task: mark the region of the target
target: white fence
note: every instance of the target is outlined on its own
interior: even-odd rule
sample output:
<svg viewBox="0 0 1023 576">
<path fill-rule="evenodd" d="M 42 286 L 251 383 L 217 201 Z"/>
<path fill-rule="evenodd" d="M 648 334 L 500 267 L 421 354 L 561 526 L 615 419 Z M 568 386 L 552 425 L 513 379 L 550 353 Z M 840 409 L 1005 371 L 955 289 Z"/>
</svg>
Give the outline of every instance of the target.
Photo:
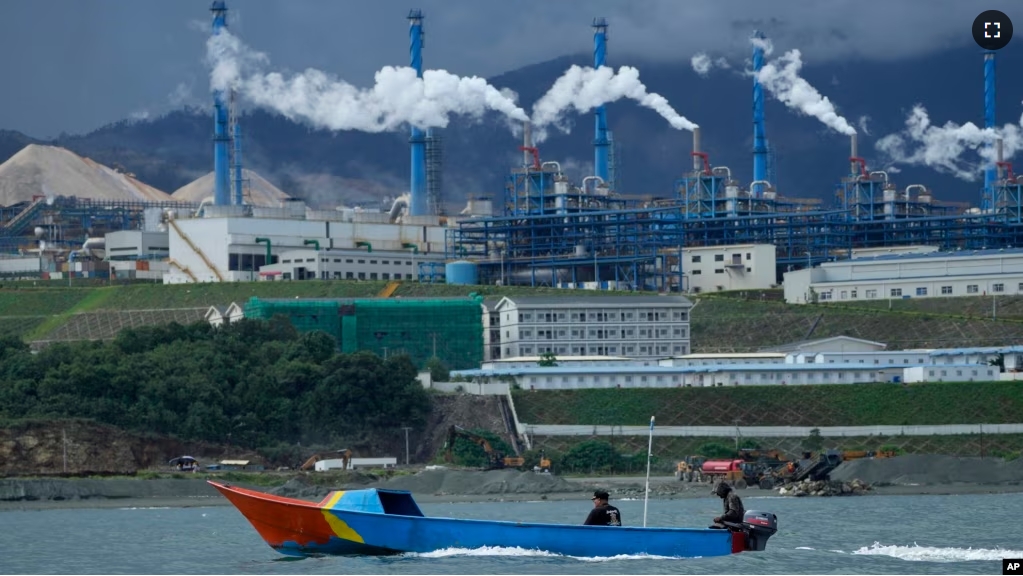
<svg viewBox="0 0 1023 576">
<path fill-rule="evenodd" d="M 985 434 L 1023 434 L 1023 424 L 979 424 L 975 425 L 935 425 L 816 427 L 822 437 L 892 436 L 904 435 L 915 436 Z M 666 437 L 733 437 L 737 433 L 743 437 L 763 438 L 768 437 L 802 437 L 809 436 L 814 427 L 782 427 L 686 426 L 655 426 L 652 435 Z M 519 423 L 519 432 L 534 436 L 648 436 L 649 426 L 539 425 Z"/>
<path fill-rule="evenodd" d="M 428 388 L 446 392 L 462 392 L 477 395 L 510 395 L 510 384 L 503 382 L 480 383 L 470 382 L 432 382 Z"/>
</svg>

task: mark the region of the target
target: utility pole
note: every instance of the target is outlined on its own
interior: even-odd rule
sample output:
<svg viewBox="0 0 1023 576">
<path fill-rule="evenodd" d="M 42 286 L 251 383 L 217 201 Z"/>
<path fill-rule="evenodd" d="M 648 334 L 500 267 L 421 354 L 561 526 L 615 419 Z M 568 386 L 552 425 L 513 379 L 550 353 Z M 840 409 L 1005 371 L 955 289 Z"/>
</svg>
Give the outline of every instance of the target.
<svg viewBox="0 0 1023 576">
<path fill-rule="evenodd" d="M 67 446 L 66 429 L 62 429 L 63 447 L 63 470 L 65 474 L 67 471 Z"/>
<path fill-rule="evenodd" d="M 406 456 L 405 461 L 406 466 L 410 465 L 409 464 L 409 433 L 410 427 L 404 427 L 402 428 L 405 432 Z"/>
</svg>

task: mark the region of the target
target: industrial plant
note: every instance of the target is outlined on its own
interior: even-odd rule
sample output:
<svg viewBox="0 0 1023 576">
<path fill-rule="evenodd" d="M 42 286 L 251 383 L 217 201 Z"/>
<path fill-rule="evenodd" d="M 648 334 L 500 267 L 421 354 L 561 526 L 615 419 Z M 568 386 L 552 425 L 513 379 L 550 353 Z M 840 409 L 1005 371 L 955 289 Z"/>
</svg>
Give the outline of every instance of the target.
<svg viewBox="0 0 1023 576">
<path fill-rule="evenodd" d="M 0 248 L 10 256 L 0 261 L 0 275 L 63 278 L 62 274 L 106 275 L 110 264 L 119 260 L 115 274 L 159 279 L 166 283 L 324 279 L 368 279 L 680 292 L 776 287 L 787 272 L 851 258 L 864 251 L 928 246 L 941 251 L 995 250 L 1023 245 L 1023 182 L 1002 158 L 986 172 L 978 207 L 938 201 L 924 184 L 898 183 L 890 175 L 866 164 L 854 133 L 849 140 L 849 168 L 833 201 L 784 195 L 773 186 L 773 153 L 765 129 L 764 90 L 757 73 L 764 64 L 763 42 L 752 44 L 753 181 L 743 184 L 700 148 L 701 128 L 692 130 L 691 166 L 681 166 L 670 197 L 653 201 L 635 199 L 619 189 L 619 157 L 604 105 L 594 110 L 594 174 L 571 183 L 558 162 L 543 158 L 528 122 L 523 125 L 522 142 L 509 142 L 522 153 L 522 165 L 511 166 L 504 190 L 471 197 L 460 215 L 441 215 L 443 156 L 439 132 L 412 127 L 410 131 L 410 187 L 388 209 L 312 208 L 244 169 L 238 95 L 231 91 L 214 91 L 213 174 L 171 195 L 144 186 L 126 171 L 90 165 L 119 179 L 130 193 L 81 195 L 41 188 L 33 197 L 4 197 L 8 205 L 0 210 Z M 424 14 L 416 9 L 408 13 L 410 65 L 422 79 Z M 995 128 L 995 53 L 983 57 L 985 127 Z M 606 66 L 609 23 L 599 17 L 593 21 L 593 68 Z M 222 34 L 229 24 L 226 2 L 212 2 L 212 35 Z M 28 148 L 0 167 L 0 179 L 25 157 Z M 82 260 L 100 260 L 108 264 L 83 265 Z"/>
</svg>

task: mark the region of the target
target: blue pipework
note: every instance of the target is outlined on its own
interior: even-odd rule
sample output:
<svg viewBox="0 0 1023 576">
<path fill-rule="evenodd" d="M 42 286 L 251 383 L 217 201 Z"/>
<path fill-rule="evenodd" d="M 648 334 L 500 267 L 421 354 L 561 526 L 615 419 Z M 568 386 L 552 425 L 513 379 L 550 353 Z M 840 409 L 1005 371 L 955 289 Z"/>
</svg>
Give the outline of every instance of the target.
<svg viewBox="0 0 1023 576">
<path fill-rule="evenodd" d="M 764 117 L 764 102 L 763 89 L 758 78 L 758 74 L 763 67 L 764 53 L 762 43 L 758 42 L 753 44 L 752 62 L 753 66 L 753 164 L 753 182 L 759 182 L 767 180 L 768 164 L 768 148 L 765 134 Z M 763 195 L 763 184 L 756 184 L 751 192 L 755 198 Z M 759 30 L 753 33 L 753 39 L 764 40 L 766 36 Z"/>
<path fill-rule="evenodd" d="M 599 177 L 604 182 L 609 182 L 609 143 L 606 112 L 605 106 L 601 105 L 595 110 L 594 165 L 594 175 Z M 592 25 L 594 29 L 594 69 L 605 65 L 606 55 L 607 30 L 608 24 L 604 18 L 595 18 Z"/>
<path fill-rule="evenodd" d="M 984 53 L 984 118 L 985 128 L 995 128 L 996 85 L 995 52 L 989 51 Z M 986 211 L 994 208 L 993 204 L 994 188 L 997 177 L 997 167 L 992 163 L 985 167 L 984 178 L 984 191 L 982 203 L 982 209 Z M 986 147 L 990 150 L 991 146 L 989 143 Z"/>
<path fill-rule="evenodd" d="M 214 205 L 230 205 L 230 172 L 228 148 L 230 137 L 228 133 L 228 110 L 223 91 L 217 90 L 214 94 L 214 178 L 215 182 L 214 195 Z M 212 34 L 216 36 L 227 27 L 227 8 L 224 0 L 218 0 L 213 2 L 210 9 L 213 13 Z"/>
<path fill-rule="evenodd" d="M 233 203 L 236 205 L 243 205 L 243 187 L 241 137 L 241 130 L 240 125 L 236 120 L 234 125 L 233 136 L 234 158 L 234 199 Z"/>
<path fill-rule="evenodd" d="M 426 158 L 426 133 L 413 125 L 410 138 L 411 163 L 409 215 L 420 216 L 428 214 L 428 210 Z M 415 69 L 418 77 L 422 79 L 423 73 L 422 57 L 423 35 L 423 13 L 419 10 L 411 10 L 408 16 L 410 24 L 409 34 L 410 38 L 410 57 L 411 67 Z"/>
</svg>

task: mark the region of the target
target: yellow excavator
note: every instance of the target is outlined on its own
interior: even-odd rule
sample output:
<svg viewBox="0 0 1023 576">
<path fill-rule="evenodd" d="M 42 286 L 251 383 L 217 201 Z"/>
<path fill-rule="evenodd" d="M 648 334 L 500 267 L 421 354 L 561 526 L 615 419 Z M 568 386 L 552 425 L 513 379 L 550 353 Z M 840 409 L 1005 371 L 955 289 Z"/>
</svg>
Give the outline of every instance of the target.
<svg viewBox="0 0 1023 576">
<path fill-rule="evenodd" d="M 524 465 L 524 458 L 520 457 L 508 457 L 493 448 L 488 439 L 484 437 L 464 429 L 453 424 L 449 429 L 448 437 L 444 447 L 444 460 L 449 463 L 453 461 L 453 450 L 455 442 L 460 436 L 482 447 L 487 457 L 488 461 L 487 470 L 496 469 L 501 469 L 511 467 L 520 467 Z"/>
<path fill-rule="evenodd" d="M 347 470 L 350 464 L 353 453 L 350 449 L 340 449 L 342 450 L 337 450 L 335 454 L 323 453 L 314 454 L 301 465 L 300 470 L 306 471 L 311 470 L 315 467 L 316 462 L 327 459 L 342 459 L 343 469 Z"/>
</svg>

